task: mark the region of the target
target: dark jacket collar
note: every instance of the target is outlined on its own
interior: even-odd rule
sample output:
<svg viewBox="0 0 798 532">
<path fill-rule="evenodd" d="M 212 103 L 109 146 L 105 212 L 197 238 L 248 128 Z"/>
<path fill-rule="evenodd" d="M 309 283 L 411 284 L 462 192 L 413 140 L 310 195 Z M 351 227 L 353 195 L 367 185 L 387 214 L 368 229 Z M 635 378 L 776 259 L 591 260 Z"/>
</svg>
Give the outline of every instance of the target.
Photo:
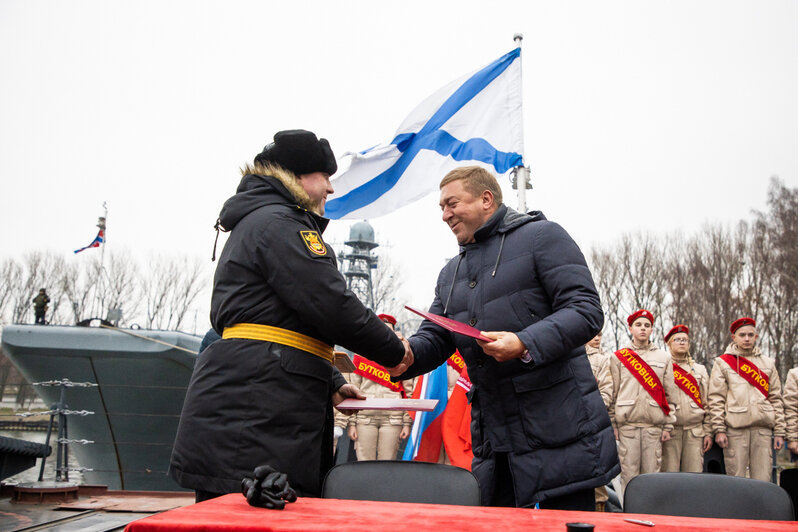
<svg viewBox="0 0 798 532">
<path fill-rule="evenodd" d="M 528 214 L 520 213 L 502 203 L 494 213 L 474 234 L 475 242 L 482 242 L 497 233 L 505 233 L 527 223 L 535 221 L 546 220 L 546 218 L 541 211 L 530 211 Z"/>
<path fill-rule="evenodd" d="M 228 231 L 233 229 L 237 223 L 248 214 L 261 207 L 268 205 L 280 204 L 290 206 L 306 213 L 312 218 L 318 226 L 322 233 L 330 221 L 299 205 L 296 197 L 288 189 L 280 179 L 270 175 L 262 175 L 248 174 L 243 177 L 234 196 L 230 197 L 225 203 L 220 214 L 220 222 L 222 227 Z"/>
</svg>

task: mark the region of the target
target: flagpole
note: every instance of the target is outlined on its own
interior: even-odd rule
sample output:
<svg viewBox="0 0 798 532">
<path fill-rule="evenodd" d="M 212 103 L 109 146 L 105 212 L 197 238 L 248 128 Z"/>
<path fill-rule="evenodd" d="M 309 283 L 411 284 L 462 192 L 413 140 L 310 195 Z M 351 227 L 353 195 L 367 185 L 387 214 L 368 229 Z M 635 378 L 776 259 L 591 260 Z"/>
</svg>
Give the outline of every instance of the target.
<svg viewBox="0 0 798 532">
<path fill-rule="evenodd" d="M 518 204 L 518 212 L 524 213 L 527 212 L 526 199 L 526 190 L 531 190 L 532 188 L 530 181 L 530 172 L 528 166 L 519 166 L 512 169 L 511 177 L 512 187 L 517 190 Z M 521 33 L 516 33 L 513 38 L 518 47 L 521 48 L 522 44 L 523 36 Z"/>
<path fill-rule="evenodd" d="M 107 240 L 107 215 L 108 211 L 106 202 L 104 200 L 103 204 L 104 214 L 98 220 L 97 226 L 102 233 L 102 242 L 98 245 L 101 249 L 101 260 L 99 270 L 99 276 L 94 287 L 94 300 L 92 304 L 91 317 L 94 318 L 98 312 L 102 314 L 102 298 L 105 289 L 104 276 L 105 272 L 104 265 L 104 253 Z"/>
</svg>

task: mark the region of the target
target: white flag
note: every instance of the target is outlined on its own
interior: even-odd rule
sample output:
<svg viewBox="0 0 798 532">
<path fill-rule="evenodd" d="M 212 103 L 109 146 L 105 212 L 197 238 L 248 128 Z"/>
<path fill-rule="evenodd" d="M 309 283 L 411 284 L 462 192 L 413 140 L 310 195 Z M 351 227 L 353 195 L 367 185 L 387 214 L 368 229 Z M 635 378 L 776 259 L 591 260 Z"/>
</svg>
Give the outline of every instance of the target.
<svg viewBox="0 0 798 532">
<path fill-rule="evenodd" d="M 333 178 L 335 193 L 326 204 L 325 215 L 332 219 L 374 218 L 389 213 L 420 198 L 437 189 L 439 182 L 447 172 L 463 163 L 482 165 L 500 175 L 523 163 L 523 135 L 520 48 L 516 48 L 480 70 L 448 84 L 421 103 L 404 121 L 389 144 L 382 144 L 360 153 L 345 153 L 338 162 L 339 170 Z"/>
</svg>

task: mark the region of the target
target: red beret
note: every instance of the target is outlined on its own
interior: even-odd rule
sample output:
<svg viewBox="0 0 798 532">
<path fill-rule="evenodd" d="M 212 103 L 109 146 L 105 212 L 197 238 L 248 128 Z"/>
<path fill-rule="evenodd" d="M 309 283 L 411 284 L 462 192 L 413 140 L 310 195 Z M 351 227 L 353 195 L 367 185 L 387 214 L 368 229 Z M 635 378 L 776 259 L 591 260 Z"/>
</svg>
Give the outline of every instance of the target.
<svg viewBox="0 0 798 532">
<path fill-rule="evenodd" d="M 396 325 L 397 321 L 396 320 L 392 315 L 386 314 L 379 314 L 378 317 L 381 321 L 387 322 L 393 325 Z"/>
<path fill-rule="evenodd" d="M 628 325 L 631 326 L 636 319 L 642 317 L 648 319 L 653 325 L 654 319 L 652 314 L 648 311 L 644 309 L 640 309 L 629 316 L 627 320 Z"/>
<path fill-rule="evenodd" d="M 730 329 L 731 333 L 733 334 L 740 328 L 744 326 L 756 326 L 755 320 L 749 317 L 743 317 L 732 322 Z"/>
<path fill-rule="evenodd" d="M 670 337 L 678 333 L 682 333 L 689 334 L 689 329 L 686 325 L 680 324 L 671 328 L 669 332 L 665 335 L 664 340 L 667 343 Z"/>
</svg>

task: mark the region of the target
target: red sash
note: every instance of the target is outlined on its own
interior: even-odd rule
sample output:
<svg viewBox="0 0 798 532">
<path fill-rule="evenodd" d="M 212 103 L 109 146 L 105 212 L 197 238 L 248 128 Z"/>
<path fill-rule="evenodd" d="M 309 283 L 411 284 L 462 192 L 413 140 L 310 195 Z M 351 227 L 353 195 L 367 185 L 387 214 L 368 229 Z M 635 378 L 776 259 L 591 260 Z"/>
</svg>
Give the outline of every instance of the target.
<svg viewBox="0 0 798 532">
<path fill-rule="evenodd" d="M 673 365 L 675 382 L 678 387 L 694 401 L 699 408 L 703 408 L 700 393 L 700 389 L 696 378 L 691 374 L 676 363 L 674 361 Z"/>
<path fill-rule="evenodd" d="M 727 353 L 718 357 L 723 360 L 734 370 L 767 398 L 769 394 L 769 379 L 767 375 L 761 372 L 754 363 L 742 356 L 736 356 Z"/>
<path fill-rule="evenodd" d="M 447 363 L 454 369 L 458 372 L 458 374 L 462 372 L 466 365 L 463 359 L 458 350 L 457 349 L 452 356 L 447 359 Z"/>
<path fill-rule="evenodd" d="M 615 354 L 618 358 L 649 394 L 660 407 L 666 416 L 670 414 L 670 408 L 661 382 L 658 377 L 647 363 L 639 357 L 637 353 L 630 349 L 625 348 L 615 352 Z"/>
<path fill-rule="evenodd" d="M 390 379 L 390 375 L 382 366 L 371 361 L 359 355 L 355 354 L 353 360 L 355 367 L 354 373 L 370 380 L 376 383 L 384 386 L 392 391 L 400 393 L 402 398 L 406 398 L 406 394 L 401 382 L 394 383 Z"/>
</svg>

